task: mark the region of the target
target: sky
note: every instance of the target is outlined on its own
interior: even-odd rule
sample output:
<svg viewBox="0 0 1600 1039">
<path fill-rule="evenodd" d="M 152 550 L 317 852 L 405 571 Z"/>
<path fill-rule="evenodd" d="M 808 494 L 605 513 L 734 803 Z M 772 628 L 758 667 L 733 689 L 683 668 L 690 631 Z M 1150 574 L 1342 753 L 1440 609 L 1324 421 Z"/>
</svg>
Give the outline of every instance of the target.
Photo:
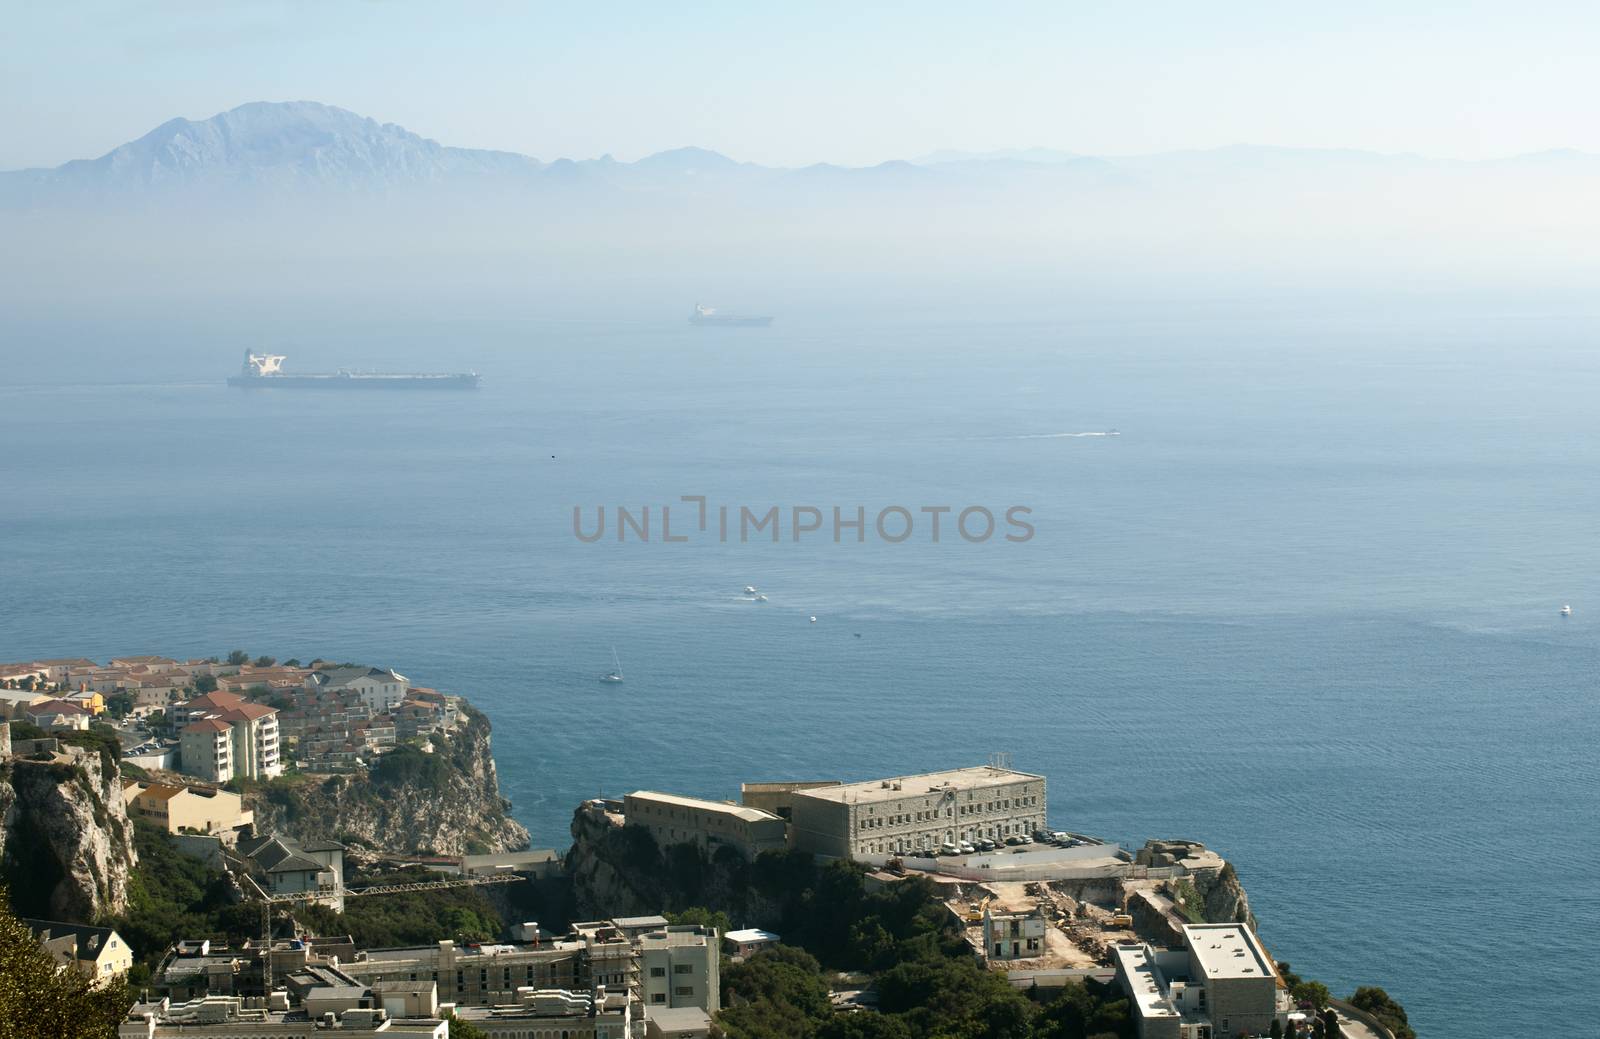
<svg viewBox="0 0 1600 1039">
<path fill-rule="evenodd" d="M 764 164 L 794 166 L 822 161 L 861 166 L 946 149 L 980 151 L 1037 146 L 1098 155 L 1122 155 L 1247 143 L 1485 158 L 1558 148 L 1600 151 L 1600 5 L 1586 0 L 1456 0 L 1449 4 L 1259 2 L 1255 0 L 995 3 L 450 3 L 397 0 L 167 0 L 19 0 L 0 26 L 0 169 L 43 166 L 101 154 L 176 116 L 198 119 L 252 100 L 313 100 L 340 106 L 453 145 L 514 150 L 546 159 L 612 154 L 622 160 L 693 144 Z"/>
</svg>

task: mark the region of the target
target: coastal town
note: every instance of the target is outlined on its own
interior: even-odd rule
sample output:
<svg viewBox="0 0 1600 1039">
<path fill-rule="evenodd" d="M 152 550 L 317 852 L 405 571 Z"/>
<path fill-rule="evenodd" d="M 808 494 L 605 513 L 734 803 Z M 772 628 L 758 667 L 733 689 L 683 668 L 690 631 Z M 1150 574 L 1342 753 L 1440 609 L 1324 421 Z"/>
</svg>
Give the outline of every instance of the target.
<svg viewBox="0 0 1600 1039">
<path fill-rule="evenodd" d="M 1015 770 L 1004 756 L 925 773 L 868 779 L 754 777 L 726 800 L 649 790 L 575 805 L 568 851 L 525 846 L 425 847 L 388 827 L 360 841 L 301 807 L 309 789 L 361 790 L 385 782 L 384 797 L 405 800 L 427 761 L 442 767 L 483 720 L 462 698 L 417 685 L 393 668 L 233 655 L 226 658 L 49 659 L 0 666 L 0 766 L 10 787 L 8 822 L 71 801 L 66 789 L 81 782 L 87 806 L 81 826 L 103 834 L 67 833 L 50 847 L 61 879 L 22 908 L 14 882 L 11 900 L 42 951 L 98 989 L 125 984 L 129 1006 L 116 1027 L 123 1039 L 225 1036 L 491 1036 L 500 1039 L 642 1039 L 772 1034 L 748 1021 L 763 997 L 747 977 L 798 954 L 816 968 L 826 1003 L 797 1035 L 883 1035 L 897 995 L 869 967 L 887 954 L 839 953 L 807 929 L 818 911 L 814 890 L 842 877 L 860 906 L 912 899 L 927 939 L 1039 1013 L 1086 992 L 1109 1009 L 1110 1034 L 1147 1039 L 1222 1039 L 1236 1036 L 1406 1039 L 1410 1028 L 1368 989 L 1339 1001 L 1270 954 L 1232 863 L 1195 840 L 1152 840 L 1137 849 L 1054 826 L 1046 776 Z M 145 850 L 211 879 L 237 912 L 232 933 L 118 933 L 136 897 L 104 879 L 140 869 L 131 832 Z M 374 944 L 338 930 L 360 906 L 464 895 L 489 900 L 498 928 L 418 932 L 408 944 Z M 513 889 L 562 892 L 560 902 L 512 898 Z M 813 954 L 869 969 L 824 971 Z M 7 861 L 21 862 L 17 833 L 2 848 Z M 803 888 L 810 904 L 803 914 L 785 911 Z M 911 949 L 917 932 L 884 939 Z"/>
</svg>

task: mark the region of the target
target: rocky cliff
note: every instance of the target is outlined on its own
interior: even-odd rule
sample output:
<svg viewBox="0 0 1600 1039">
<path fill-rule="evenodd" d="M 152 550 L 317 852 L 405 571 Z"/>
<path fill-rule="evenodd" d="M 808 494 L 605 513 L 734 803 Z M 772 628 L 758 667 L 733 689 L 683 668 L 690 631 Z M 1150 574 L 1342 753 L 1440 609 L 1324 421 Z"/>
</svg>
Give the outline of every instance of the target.
<svg viewBox="0 0 1600 1039">
<path fill-rule="evenodd" d="M 246 800 L 255 813 L 257 832 L 276 831 L 301 839 L 331 838 L 356 848 L 408 854 L 458 855 L 520 850 L 529 846 L 529 833 L 509 816 L 510 805 L 500 794 L 487 717 L 466 707 L 467 720 L 451 734 L 435 740 L 430 754 L 404 748 L 383 756 L 369 774 L 321 778 L 290 776 L 247 791 Z"/>
<path fill-rule="evenodd" d="M 1247 896 L 1230 861 L 1217 874 L 1195 874 L 1192 883 L 1204 900 L 1204 913 L 1206 921 L 1211 923 L 1242 922 L 1255 929 L 1257 924 Z"/>
<path fill-rule="evenodd" d="M 694 845 L 682 844 L 662 848 L 640 827 L 622 827 L 620 816 L 603 812 L 589 804 L 578 807 L 570 827 L 574 842 L 565 859 L 576 911 L 581 919 L 647 915 L 696 907 L 727 912 L 745 926 L 777 928 L 783 912 L 783 901 L 814 881 L 810 855 L 763 856 L 754 864 L 730 847 L 708 857 Z"/>
<path fill-rule="evenodd" d="M 11 889 L 12 900 L 19 913 L 66 921 L 94 921 L 127 910 L 129 874 L 137 861 L 131 823 L 125 811 L 116 757 L 70 746 L 52 760 L 11 759 L 0 765 L 0 869 Z"/>
</svg>

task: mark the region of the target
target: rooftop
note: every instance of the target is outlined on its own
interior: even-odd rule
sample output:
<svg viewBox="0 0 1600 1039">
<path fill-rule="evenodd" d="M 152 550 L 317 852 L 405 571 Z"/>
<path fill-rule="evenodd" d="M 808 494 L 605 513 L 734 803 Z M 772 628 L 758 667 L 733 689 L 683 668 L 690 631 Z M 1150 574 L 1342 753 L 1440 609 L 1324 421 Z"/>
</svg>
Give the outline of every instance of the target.
<svg viewBox="0 0 1600 1039">
<path fill-rule="evenodd" d="M 1256 937 L 1246 925 L 1235 923 L 1187 925 L 1183 928 L 1185 939 L 1205 979 L 1277 978 L 1276 971 Z"/>
<path fill-rule="evenodd" d="M 757 942 L 769 941 L 776 942 L 780 940 L 780 936 L 775 933 L 755 928 L 727 931 L 723 936 L 727 940 L 739 944 L 747 944 Z"/>
<path fill-rule="evenodd" d="M 846 803 L 895 800 L 911 795 L 982 789 L 1001 784 L 1044 780 L 1042 776 L 989 766 L 978 766 L 937 772 L 842 784 L 796 791 L 796 796 Z"/>
<path fill-rule="evenodd" d="M 1180 1015 L 1165 993 L 1165 985 L 1148 946 L 1141 944 L 1118 944 L 1113 950 L 1121 974 L 1126 978 L 1138 1016 L 1142 1018 L 1175 1018 Z"/>
<path fill-rule="evenodd" d="M 664 793 L 653 791 L 643 790 L 632 793 L 629 797 L 642 799 L 691 809 L 716 811 L 727 814 L 746 822 L 777 820 L 779 817 L 762 810 L 748 807 L 725 801 L 717 801 Z"/>
</svg>

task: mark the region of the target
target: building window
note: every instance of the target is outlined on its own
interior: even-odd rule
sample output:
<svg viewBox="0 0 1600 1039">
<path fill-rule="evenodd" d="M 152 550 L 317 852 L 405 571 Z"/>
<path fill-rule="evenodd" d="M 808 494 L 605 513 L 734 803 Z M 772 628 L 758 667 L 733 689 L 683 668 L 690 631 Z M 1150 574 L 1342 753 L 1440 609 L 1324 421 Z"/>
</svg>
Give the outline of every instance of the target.
<svg viewBox="0 0 1600 1039">
<path fill-rule="evenodd" d="M 674 995 L 681 997 L 692 997 L 694 994 L 694 988 L 691 986 L 678 986 L 674 988 Z"/>
<path fill-rule="evenodd" d="M 666 1001 L 666 993 L 654 993 L 650 995 L 652 1004 L 664 1004 Z"/>
<path fill-rule="evenodd" d="M 681 975 L 685 975 L 693 973 L 693 966 L 690 964 L 675 964 L 673 968 L 674 974 Z"/>
<path fill-rule="evenodd" d="M 651 967 L 650 976 L 653 978 L 665 977 L 666 971 L 664 967 Z"/>
</svg>

